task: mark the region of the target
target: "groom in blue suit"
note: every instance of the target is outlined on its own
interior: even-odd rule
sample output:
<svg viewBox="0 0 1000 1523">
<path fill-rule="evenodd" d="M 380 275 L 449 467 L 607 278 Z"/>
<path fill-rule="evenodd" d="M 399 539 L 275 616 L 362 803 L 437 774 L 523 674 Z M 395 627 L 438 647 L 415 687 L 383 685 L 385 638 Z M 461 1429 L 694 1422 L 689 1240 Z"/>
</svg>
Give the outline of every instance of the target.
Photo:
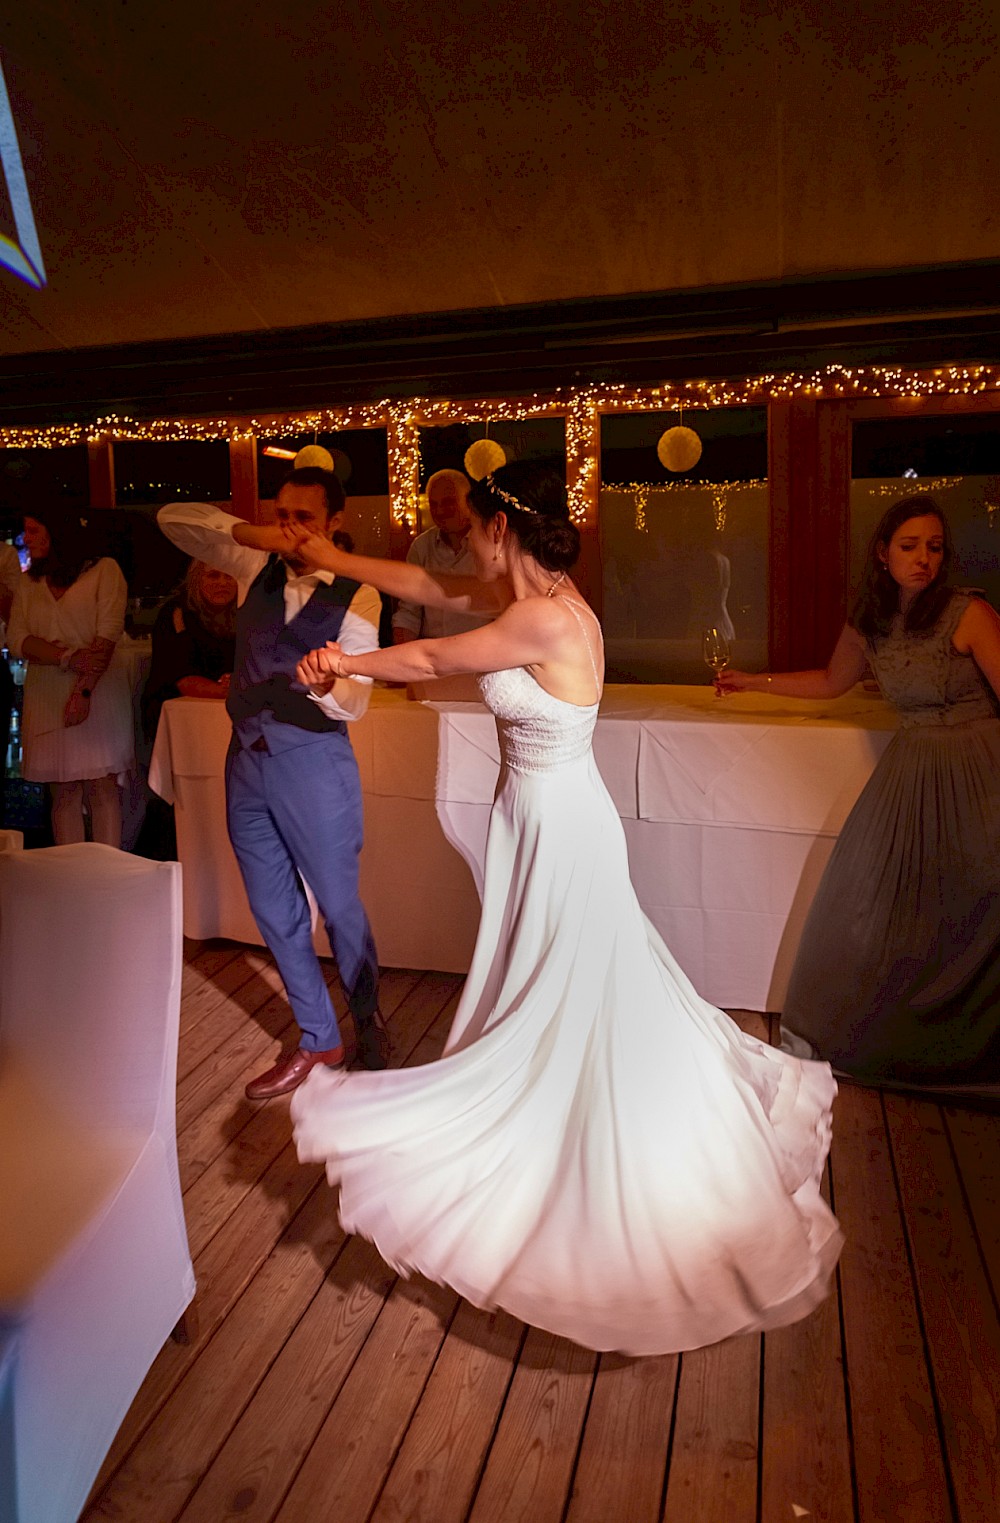
<svg viewBox="0 0 1000 1523">
<path fill-rule="evenodd" d="M 318 902 L 355 1025 L 359 1060 L 369 1069 L 385 1068 L 389 1053 L 388 1037 L 378 1007 L 378 962 L 368 920 L 358 894 L 358 862 L 363 826 L 360 781 L 346 725 L 366 710 L 371 682 L 340 678 L 330 694 L 315 698 L 294 679 L 301 656 L 333 639 L 353 654 L 377 649 L 381 604 L 374 589 L 323 571 L 310 571 L 295 555 L 291 529 L 332 536 L 342 520 L 343 490 L 332 471 L 310 468 L 293 470 L 277 494 L 275 525 L 253 525 L 204 504 L 170 504 L 157 515 L 161 529 L 183 551 L 233 575 L 240 584 L 235 666 L 226 704 L 234 727 L 226 768 L 228 830 L 258 927 L 279 968 L 301 1034 L 298 1046 L 246 1087 L 248 1099 L 264 1099 L 293 1091 L 317 1064 L 342 1067 L 345 1055 L 333 1007 L 312 942 L 311 919 L 302 880 L 307 881 Z"/>
</svg>

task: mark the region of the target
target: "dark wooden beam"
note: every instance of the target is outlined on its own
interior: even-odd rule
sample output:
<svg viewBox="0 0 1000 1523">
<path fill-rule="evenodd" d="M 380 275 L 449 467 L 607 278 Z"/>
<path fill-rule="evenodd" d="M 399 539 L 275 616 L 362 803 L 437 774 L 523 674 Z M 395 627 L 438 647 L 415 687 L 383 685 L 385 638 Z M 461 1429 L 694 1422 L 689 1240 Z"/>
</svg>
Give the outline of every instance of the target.
<svg viewBox="0 0 1000 1523">
<path fill-rule="evenodd" d="M 139 417 L 265 411 L 342 405 L 385 397 L 525 395 L 575 384 L 626 381 L 645 385 L 684 378 L 742 376 L 763 372 L 877 363 L 1000 362 L 1000 260 L 969 265 L 817 278 L 693 292 L 663 292 L 571 302 L 441 313 L 104 348 L 27 354 L 0 359 L 0 423 L 25 425 L 90 420 L 107 411 Z"/>
</svg>

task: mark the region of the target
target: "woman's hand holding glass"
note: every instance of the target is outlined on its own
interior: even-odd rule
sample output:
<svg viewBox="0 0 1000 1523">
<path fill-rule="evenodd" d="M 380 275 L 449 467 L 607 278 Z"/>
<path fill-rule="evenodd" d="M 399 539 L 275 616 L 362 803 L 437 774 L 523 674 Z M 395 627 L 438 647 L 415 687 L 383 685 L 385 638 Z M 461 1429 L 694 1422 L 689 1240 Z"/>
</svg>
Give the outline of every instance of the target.
<svg viewBox="0 0 1000 1523">
<path fill-rule="evenodd" d="M 727 636 L 715 626 L 704 628 L 702 637 L 703 651 L 703 658 L 714 674 L 717 694 L 719 692 L 718 681 L 721 673 L 728 666 L 730 658 L 730 648 Z"/>
<path fill-rule="evenodd" d="M 716 673 L 714 684 L 716 693 L 721 696 L 725 696 L 729 694 L 754 690 L 755 685 L 759 687 L 759 674 L 747 673 L 733 669 L 725 668 Z"/>
</svg>

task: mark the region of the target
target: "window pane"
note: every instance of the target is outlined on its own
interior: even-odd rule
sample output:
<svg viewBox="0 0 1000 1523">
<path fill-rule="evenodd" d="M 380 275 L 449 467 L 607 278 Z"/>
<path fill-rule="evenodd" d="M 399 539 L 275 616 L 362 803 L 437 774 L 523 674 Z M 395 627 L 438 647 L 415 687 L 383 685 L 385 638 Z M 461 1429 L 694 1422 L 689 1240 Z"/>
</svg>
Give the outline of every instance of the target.
<svg viewBox="0 0 1000 1523">
<path fill-rule="evenodd" d="M 196 501 L 227 504 L 231 494 L 228 440 L 157 441 L 121 440 L 113 445 L 116 510 L 94 510 L 93 521 L 103 526 L 108 553 L 118 561 L 126 577 L 133 606 L 131 617 L 134 630 L 147 632 L 158 602 L 177 587 L 189 560 L 157 529 L 156 508 L 170 501 Z"/>
<path fill-rule="evenodd" d="M 54 504 L 83 509 L 89 505 L 89 486 L 87 446 L 81 444 L 54 448 L 9 448 L 0 450 L 0 537 L 6 539 L 19 530 L 21 514 L 30 511 L 32 502 Z"/>
<path fill-rule="evenodd" d="M 702 656 L 703 629 L 714 625 L 729 637 L 732 665 L 751 669 L 766 666 L 768 626 L 767 581 L 769 504 L 767 478 L 767 410 L 736 408 L 687 413 L 684 422 L 702 441 L 702 455 L 693 468 L 673 476 L 659 461 L 655 446 L 665 430 L 678 426 L 677 413 L 612 415 L 602 418 L 599 519 L 604 579 L 604 621 L 609 682 L 708 683 L 712 675 Z"/>
<path fill-rule="evenodd" d="M 231 496 L 228 440 L 190 441 L 137 441 L 125 440 L 114 444 L 115 498 L 119 508 L 145 503 L 159 505 L 175 501 L 227 502 Z"/>
</svg>

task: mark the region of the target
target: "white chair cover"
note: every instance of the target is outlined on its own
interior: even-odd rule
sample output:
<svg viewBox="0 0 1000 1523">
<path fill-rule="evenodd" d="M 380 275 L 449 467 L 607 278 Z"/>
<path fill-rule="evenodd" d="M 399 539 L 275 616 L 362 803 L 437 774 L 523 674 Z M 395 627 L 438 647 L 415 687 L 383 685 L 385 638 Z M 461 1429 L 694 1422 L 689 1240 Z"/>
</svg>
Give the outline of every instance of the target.
<svg viewBox="0 0 1000 1523">
<path fill-rule="evenodd" d="M 70 1523 L 78 1516 L 108 1448 L 148 1368 L 193 1296 L 195 1288 L 181 1201 L 176 1151 L 175 1099 L 181 970 L 181 871 L 178 864 L 148 862 L 100 844 L 0 853 L 0 1219 L 0 1517 L 3 1523 Z"/>
</svg>

